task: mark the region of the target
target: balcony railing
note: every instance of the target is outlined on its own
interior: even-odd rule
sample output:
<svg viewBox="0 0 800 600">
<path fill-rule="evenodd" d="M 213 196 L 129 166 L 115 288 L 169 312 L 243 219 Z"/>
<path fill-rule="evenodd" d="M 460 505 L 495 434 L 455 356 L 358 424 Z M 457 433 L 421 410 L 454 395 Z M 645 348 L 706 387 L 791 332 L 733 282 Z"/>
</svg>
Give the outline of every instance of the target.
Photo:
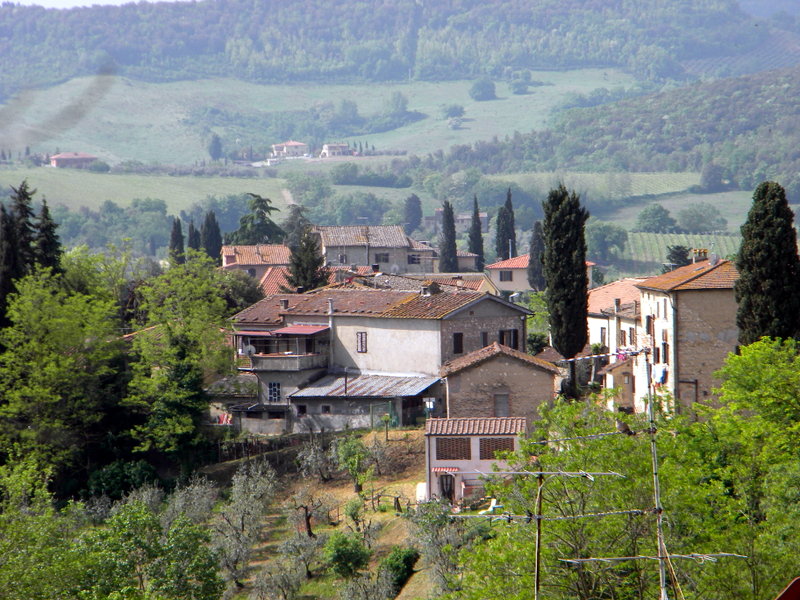
<svg viewBox="0 0 800 600">
<path fill-rule="evenodd" d="M 255 354 L 250 357 L 250 365 L 253 371 L 298 371 L 317 368 L 323 368 L 327 366 L 328 358 L 326 354 L 313 353 L 311 354 Z M 244 361 L 245 364 L 240 364 L 240 368 L 248 369 L 247 361 Z"/>
</svg>

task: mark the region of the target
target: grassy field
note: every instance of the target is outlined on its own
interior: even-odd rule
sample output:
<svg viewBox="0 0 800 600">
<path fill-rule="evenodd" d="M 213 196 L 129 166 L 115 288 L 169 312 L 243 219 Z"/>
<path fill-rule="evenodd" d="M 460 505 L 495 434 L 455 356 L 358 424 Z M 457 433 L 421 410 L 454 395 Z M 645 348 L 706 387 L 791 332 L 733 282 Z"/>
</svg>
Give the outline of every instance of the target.
<svg viewBox="0 0 800 600">
<path fill-rule="evenodd" d="M 526 95 L 512 95 L 505 83 L 497 83 L 497 101 L 475 102 L 467 95 L 471 81 L 346 85 L 261 85 L 223 79 L 159 83 L 147 83 L 118 77 L 106 95 L 81 111 L 59 117 L 59 109 L 81 94 L 91 82 L 90 78 L 76 79 L 51 88 L 29 92 L 25 108 L 13 123 L 0 124 L 0 136 L 6 149 L 16 152 L 30 145 L 33 152 L 78 151 L 93 153 L 112 163 L 128 159 L 175 164 L 191 164 L 207 158 L 206 146 L 211 132 L 188 124 L 188 117 L 194 107 L 214 107 L 231 111 L 277 111 L 303 109 L 323 101 L 338 102 L 343 99 L 355 100 L 362 115 L 378 113 L 394 91 L 401 91 L 409 100 L 408 109 L 426 114 L 427 118 L 397 130 L 371 136 L 363 140 L 381 148 L 401 149 L 413 153 L 425 154 L 451 146 L 543 127 L 557 107 L 572 93 L 587 93 L 599 87 L 613 88 L 633 85 L 633 77 L 612 69 L 591 69 L 562 72 L 534 72 L 533 79 L 553 84 L 534 88 Z M 440 105 L 460 103 L 467 109 L 463 127 L 452 131 L 440 116 Z M 265 145 L 284 140 L 264 140 Z M 225 139 L 225 131 L 216 131 Z"/>
<path fill-rule="evenodd" d="M 175 177 L 154 175 L 114 174 L 97 174 L 85 170 L 42 168 L 25 169 L 0 169 L 0 187 L 17 186 L 23 179 L 27 179 L 30 185 L 38 190 L 37 198 L 44 196 L 51 205 L 63 204 L 73 209 L 81 207 L 96 208 L 106 200 L 112 200 L 123 207 L 136 198 L 163 199 L 167 204 L 168 212 L 175 214 L 209 195 L 220 196 L 250 192 L 271 198 L 276 206 L 283 209 L 286 204 L 283 193 L 284 180 L 272 178 Z"/>
<path fill-rule="evenodd" d="M 636 233 L 629 233 L 625 251 L 617 266 L 620 275 L 647 275 L 660 273 L 662 265 L 666 259 L 667 247 L 673 245 L 681 245 L 691 248 L 705 248 L 723 258 L 737 253 L 741 242 L 741 236 L 713 234 L 703 235 L 674 234 Z"/>
</svg>

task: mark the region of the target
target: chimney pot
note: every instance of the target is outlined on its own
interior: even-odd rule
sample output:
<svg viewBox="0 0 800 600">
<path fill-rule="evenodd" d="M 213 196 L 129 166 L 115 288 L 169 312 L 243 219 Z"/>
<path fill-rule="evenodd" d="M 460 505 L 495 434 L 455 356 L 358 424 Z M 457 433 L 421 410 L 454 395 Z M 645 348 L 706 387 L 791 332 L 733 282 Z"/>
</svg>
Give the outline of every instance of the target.
<svg viewBox="0 0 800 600">
<path fill-rule="evenodd" d="M 288 299 L 280 299 L 280 306 L 282 310 L 288 310 L 289 306 L 289 302 Z"/>
<path fill-rule="evenodd" d="M 380 268 L 380 265 L 377 263 L 375 263 L 371 265 L 372 271 L 375 273 L 379 272 Z"/>
</svg>

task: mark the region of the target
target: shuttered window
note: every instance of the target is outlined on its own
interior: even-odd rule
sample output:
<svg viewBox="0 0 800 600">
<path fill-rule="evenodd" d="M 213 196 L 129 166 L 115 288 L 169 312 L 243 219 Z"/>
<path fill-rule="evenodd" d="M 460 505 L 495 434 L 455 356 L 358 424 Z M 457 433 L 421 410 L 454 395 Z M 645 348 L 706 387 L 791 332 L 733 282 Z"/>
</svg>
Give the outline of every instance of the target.
<svg viewBox="0 0 800 600">
<path fill-rule="evenodd" d="M 470 438 L 443 437 L 441 438 L 436 438 L 436 456 L 437 460 L 471 460 Z"/>
<path fill-rule="evenodd" d="M 501 451 L 514 451 L 514 439 L 510 437 L 502 437 L 498 438 L 482 438 L 479 440 L 480 452 L 480 460 L 491 460 L 495 458 L 495 453 Z"/>
</svg>

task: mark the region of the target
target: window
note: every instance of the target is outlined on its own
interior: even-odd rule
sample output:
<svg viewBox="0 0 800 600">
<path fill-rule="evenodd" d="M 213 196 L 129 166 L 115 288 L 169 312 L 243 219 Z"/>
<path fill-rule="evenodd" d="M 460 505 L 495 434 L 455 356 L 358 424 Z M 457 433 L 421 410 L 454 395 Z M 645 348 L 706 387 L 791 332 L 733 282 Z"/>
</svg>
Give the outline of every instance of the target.
<svg viewBox="0 0 800 600">
<path fill-rule="evenodd" d="M 480 456 L 480 460 L 491 460 L 495 458 L 495 453 L 503 451 L 514 451 L 514 439 L 510 437 L 504 437 L 500 438 L 482 438 L 479 440 Z"/>
<path fill-rule="evenodd" d="M 664 308 L 663 313 L 665 320 L 668 316 L 667 307 L 667 301 L 666 297 L 663 301 Z"/>
<path fill-rule="evenodd" d="M 262 419 L 263 417 L 263 413 L 259 411 L 249 411 L 245 413 L 245 418 L 248 419 Z"/>
<path fill-rule="evenodd" d="M 661 339 L 662 337 L 662 342 L 667 342 L 668 340 L 668 334 L 666 329 L 664 329 L 663 331 L 662 329 L 662 334 Z"/>
<path fill-rule="evenodd" d="M 646 315 L 646 329 L 647 335 L 654 336 L 654 319 L 652 315 L 648 315 L 647 317 Z"/>
<path fill-rule="evenodd" d="M 636 329 L 634 327 L 630 327 L 628 331 L 629 331 L 629 342 L 630 346 L 635 347 L 637 343 Z"/>
<path fill-rule="evenodd" d="M 421 264 L 421 258 L 419 254 L 409 254 L 407 257 L 407 263 L 410 265 L 416 265 Z"/>
<path fill-rule="evenodd" d="M 627 345 L 626 344 L 626 334 L 625 330 L 621 329 L 618 332 L 618 346 L 622 347 Z"/>
<path fill-rule="evenodd" d="M 489 345 L 489 336 L 488 332 L 483 331 L 485 332 L 481 332 L 481 347 L 485 347 Z"/>
<path fill-rule="evenodd" d="M 470 438 L 436 438 L 436 460 L 471 460 L 471 453 Z"/>
<path fill-rule="evenodd" d="M 301 417 L 305 416 L 307 413 L 307 406 L 303 404 L 299 404 L 297 405 L 296 406 L 297 410 L 297 414 L 300 418 Z"/>
<path fill-rule="evenodd" d="M 321 405 L 321 413 L 324 414 L 331 414 L 331 405 L 323 405 L 325 404 Z"/>
<path fill-rule="evenodd" d="M 256 275 L 256 269 L 252 268 L 248 268 L 247 271 L 248 275 L 251 277 L 255 277 Z"/>
<path fill-rule="evenodd" d="M 463 353 L 463 333 L 459 332 L 455 332 L 457 333 L 453 333 L 453 354 L 459 354 Z"/>
<path fill-rule="evenodd" d="M 338 256 L 338 260 L 340 264 L 347 264 L 347 255 L 345 254 L 339 254 Z"/>
<path fill-rule="evenodd" d="M 630 375 L 628 374 L 624 374 L 623 379 L 624 377 L 624 384 L 629 385 L 630 383 Z"/>
<path fill-rule="evenodd" d="M 601 327 L 600 330 L 600 341 L 601 345 L 606 346 L 607 338 L 607 328 L 605 327 Z"/>
<path fill-rule="evenodd" d="M 268 402 L 273 403 L 280 402 L 281 398 L 281 386 L 280 382 L 268 382 Z"/>
<path fill-rule="evenodd" d="M 494 394 L 494 417 L 506 417 L 510 416 L 509 401 L 509 394 L 505 393 L 501 394 Z"/>
<path fill-rule="evenodd" d="M 356 348 L 358 353 L 367 353 L 367 332 L 356 332 Z"/>
<path fill-rule="evenodd" d="M 669 344 L 663 341 L 662 346 L 662 360 L 665 364 L 669 364 Z"/>
<path fill-rule="evenodd" d="M 283 419 L 285 418 L 285 414 L 281 411 L 267 411 L 267 418 L 270 419 Z"/>
<path fill-rule="evenodd" d="M 514 349 L 518 349 L 519 341 L 519 334 L 518 330 L 514 329 L 507 330 L 500 330 L 498 333 L 498 340 L 500 344 L 508 346 Z"/>
<path fill-rule="evenodd" d="M 375 256 L 375 262 L 378 263 L 388 263 L 390 259 L 389 258 L 389 253 L 376 253 Z"/>
<path fill-rule="evenodd" d="M 653 362 L 654 364 L 659 363 L 661 362 L 660 355 L 660 348 L 656 347 L 655 347 L 653 351 Z"/>
<path fill-rule="evenodd" d="M 501 282 L 509 282 L 513 281 L 513 271 L 501 270 L 499 274 L 499 278 Z"/>
</svg>

